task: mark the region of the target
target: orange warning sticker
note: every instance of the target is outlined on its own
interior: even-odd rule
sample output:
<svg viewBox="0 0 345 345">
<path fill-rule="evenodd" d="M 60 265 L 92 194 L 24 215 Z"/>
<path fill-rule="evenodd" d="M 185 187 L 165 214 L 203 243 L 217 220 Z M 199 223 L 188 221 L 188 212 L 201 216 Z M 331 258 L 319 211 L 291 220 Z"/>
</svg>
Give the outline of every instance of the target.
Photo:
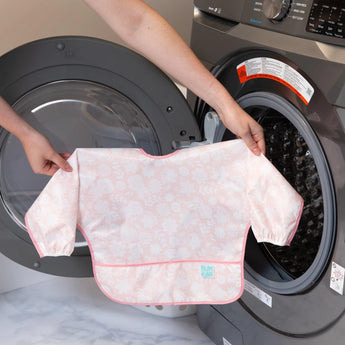
<svg viewBox="0 0 345 345">
<path fill-rule="evenodd" d="M 237 71 L 241 84 L 249 80 L 257 78 L 266 78 L 274 80 L 284 85 L 294 92 L 307 105 L 308 105 L 314 93 L 314 89 L 311 85 L 300 73 L 290 66 L 278 60 L 266 57 L 260 57 L 247 60 L 237 66 Z"/>
<path fill-rule="evenodd" d="M 248 80 L 249 80 L 248 75 L 247 73 L 245 64 L 241 65 L 243 66 L 237 67 L 237 69 L 238 75 L 241 83 L 243 83 Z"/>
</svg>

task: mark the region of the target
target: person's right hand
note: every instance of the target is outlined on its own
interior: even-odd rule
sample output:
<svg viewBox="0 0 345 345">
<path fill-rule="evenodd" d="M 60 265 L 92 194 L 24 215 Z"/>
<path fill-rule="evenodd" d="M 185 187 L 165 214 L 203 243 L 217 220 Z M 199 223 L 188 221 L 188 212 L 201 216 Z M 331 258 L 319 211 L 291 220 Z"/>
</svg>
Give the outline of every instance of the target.
<svg viewBox="0 0 345 345">
<path fill-rule="evenodd" d="M 220 108 L 218 113 L 225 127 L 227 128 L 239 138 L 241 138 L 246 144 L 249 149 L 256 155 L 265 154 L 265 144 L 264 131 L 260 124 L 258 123 L 236 103 L 233 103 L 233 106 L 226 111 L 228 112 L 222 112 Z"/>
<path fill-rule="evenodd" d="M 45 136 L 38 132 L 35 131 L 21 140 L 24 149 L 32 169 L 36 174 L 43 174 L 51 176 L 60 168 L 65 171 L 70 172 L 72 171 L 72 168 L 66 160 L 70 157 L 71 153 L 57 153 L 49 141 Z"/>
</svg>

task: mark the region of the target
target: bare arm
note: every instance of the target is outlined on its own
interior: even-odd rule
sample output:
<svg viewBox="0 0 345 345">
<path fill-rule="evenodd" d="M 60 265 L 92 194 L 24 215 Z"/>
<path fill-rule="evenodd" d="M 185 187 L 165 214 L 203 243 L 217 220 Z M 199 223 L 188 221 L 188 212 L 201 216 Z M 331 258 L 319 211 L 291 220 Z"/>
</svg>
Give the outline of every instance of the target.
<svg viewBox="0 0 345 345">
<path fill-rule="evenodd" d="M 64 160 L 70 155 L 64 154 L 59 155 L 54 149 L 46 138 L 32 127 L 13 110 L 4 99 L 0 97 L 0 125 L 18 138 L 21 142 L 34 172 L 48 175 L 52 175 L 60 168 L 67 171 L 71 170 L 70 165 Z"/>
<path fill-rule="evenodd" d="M 212 75 L 202 64 L 179 35 L 161 16 L 141 0 L 84 0 L 90 7 L 94 9 L 127 44 L 135 49 L 200 97 L 207 103 L 214 108 L 221 118 L 225 126 L 238 136 L 242 138 L 253 152 L 257 154 L 265 151 L 264 137 L 262 127 L 240 108 L 221 83 L 216 80 Z"/>
<path fill-rule="evenodd" d="M 260 125 L 241 109 L 224 88 L 201 63 L 177 33 L 164 19 L 141 0 L 84 0 L 89 6 L 95 10 L 124 41 L 149 59 L 167 73 L 172 76 L 196 94 L 214 108 L 220 116 L 225 126 L 238 136 L 244 139 L 249 148 L 256 154 L 264 152 L 265 148 L 263 131 Z M 34 172 L 50 175 L 54 174 L 59 167 L 69 172 L 71 168 L 66 161 L 67 155 L 57 153 L 47 139 L 28 124 L 0 97 L 0 125 L 19 138 L 22 144 Z"/>
</svg>

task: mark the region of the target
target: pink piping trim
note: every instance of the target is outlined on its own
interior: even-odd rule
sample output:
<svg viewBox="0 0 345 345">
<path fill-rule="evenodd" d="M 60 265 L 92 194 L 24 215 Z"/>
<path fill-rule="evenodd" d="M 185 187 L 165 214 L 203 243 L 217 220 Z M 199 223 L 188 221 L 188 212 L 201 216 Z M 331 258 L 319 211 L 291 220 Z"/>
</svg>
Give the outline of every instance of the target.
<svg viewBox="0 0 345 345">
<path fill-rule="evenodd" d="M 45 256 L 40 248 L 40 247 L 36 241 L 32 232 L 29 225 L 28 215 L 26 212 L 25 218 L 25 222 L 27 230 L 32 241 L 34 245 L 34 246 L 38 253 L 40 257 L 41 258 Z"/>
<path fill-rule="evenodd" d="M 243 240 L 242 251 L 241 266 L 240 264 L 241 270 L 241 288 L 239 293 L 234 299 L 227 303 L 230 303 L 235 301 L 241 297 L 244 291 L 245 284 L 244 283 L 244 268 L 245 250 L 246 244 L 249 231 L 249 230 L 251 226 L 251 222 L 249 221 L 246 228 L 245 235 Z M 222 304 L 224 303 L 218 302 L 217 303 L 218 304 Z M 217 302 L 213 302 L 215 303 Z"/>
<path fill-rule="evenodd" d="M 238 264 L 241 262 L 239 261 L 229 261 L 201 260 L 178 260 L 174 261 L 166 261 L 149 263 L 131 264 L 123 264 L 119 265 L 107 264 L 95 263 L 96 266 L 107 267 L 135 267 L 145 266 L 160 265 L 169 264 L 190 263 L 204 263 L 225 264 Z"/>
<path fill-rule="evenodd" d="M 165 159 L 175 155 L 179 152 L 182 150 L 177 150 L 169 154 L 161 156 L 157 156 L 151 155 L 147 153 L 141 148 L 139 150 L 141 153 L 147 157 L 151 158 L 152 159 Z"/>
<path fill-rule="evenodd" d="M 203 304 L 226 304 L 231 303 L 235 301 L 240 298 L 243 293 L 244 289 L 244 271 L 243 267 L 245 250 L 243 249 L 242 253 L 241 266 L 241 288 L 239 293 L 236 297 L 226 301 L 204 301 L 182 302 L 160 303 L 145 302 L 139 303 L 130 303 L 121 301 L 115 299 L 106 292 L 102 287 L 102 286 L 98 280 L 95 268 L 96 267 L 93 250 L 90 242 L 83 229 L 78 225 L 78 228 L 82 233 L 84 237 L 88 244 L 91 256 L 92 262 L 92 266 L 95 280 L 99 288 L 105 296 L 117 303 L 131 305 L 180 305 Z M 251 226 L 250 221 L 247 227 L 243 245 L 245 245 L 250 226 Z M 204 262 L 206 261 L 201 261 Z"/>
<path fill-rule="evenodd" d="M 288 240 L 286 245 L 290 245 L 297 231 L 300 220 L 303 212 L 304 200 L 302 199 L 300 206 L 299 214 L 297 219 L 293 233 L 291 234 Z"/>
<path fill-rule="evenodd" d="M 160 303 L 145 302 L 139 303 L 131 303 L 120 301 L 115 299 L 106 292 L 102 287 L 97 277 L 95 266 L 103 266 L 108 267 L 113 265 L 105 265 L 95 263 L 94 253 L 90 242 L 84 230 L 78 225 L 79 230 L 81 231 L 88 244 L 91 256 L 93 269 L 94 278 L 98 286 L 104 295 L 110 299 L 118 303 L 124 304 L 137 305 L 178 305 L 201 304 L 224 304 L 231 303 L 235 301 L 243 294 L 244 288 L 244 258 L 245 250 L 244 250 L 247 237 L 251 225 L 249 221 L 247 226 L 246 233 L 244 239 L 241 262 L 228 262 L 212 261 L 200 260 L 188 261 L 164 262 L 167 263 L 172 263 L 195 262 L 207 262 L 219 264 L 236 264 L 241 263 L 241 288 L 239 294 L 235 297 L 229 300 L 225 301 L 204 301 L 182 302 Z M 41 250 L 34 237 L 30 229 L 28 219 L 26 213 L 25 220 L 26 226 L 32 241 L 35 247 L 41 258 L 45 256 Z M 139 266 L 150 265 L 152 264 L 136 264 L 134 265 L 114 265 L 116 267 L 135 266 Z M 160 264 L 159 262 L 154 264 Z"/>
</svg>

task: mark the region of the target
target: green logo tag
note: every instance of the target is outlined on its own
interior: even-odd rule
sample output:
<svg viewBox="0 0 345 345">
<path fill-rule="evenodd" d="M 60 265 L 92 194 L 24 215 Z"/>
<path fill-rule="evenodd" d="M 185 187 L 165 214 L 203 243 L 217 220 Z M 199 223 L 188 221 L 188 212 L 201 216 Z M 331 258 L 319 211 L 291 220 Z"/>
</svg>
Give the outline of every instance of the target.
<svg viewBox="0 0 345 345">
<path fill-rule="evenodd" d="M 201 265 L 201 277 L 204 278 L 214 278 L 214 266 L 210 265 Z"/>
</svg>

